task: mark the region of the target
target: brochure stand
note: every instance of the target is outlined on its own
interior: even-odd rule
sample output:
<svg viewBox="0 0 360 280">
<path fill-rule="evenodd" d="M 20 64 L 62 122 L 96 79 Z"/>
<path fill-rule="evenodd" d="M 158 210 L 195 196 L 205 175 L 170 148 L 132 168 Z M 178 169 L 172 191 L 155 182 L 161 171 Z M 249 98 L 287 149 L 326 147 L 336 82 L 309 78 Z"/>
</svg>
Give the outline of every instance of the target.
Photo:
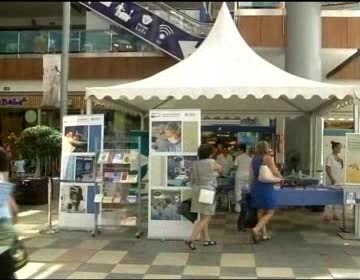
<svg viewBox="0 0 360 280">
<path fill-rule="evenodd" d="M 94 201 L 96 205 L 94 229 L 92 233 L 93 237 L 101 233 L 101 230 L 107 228 L 116 228 L 126 226 L 137 226 L 136 238 L 140 238 L 143 234 L 141 215 L 141 190 L 142 186 L 141 179 L 141 137 L 130 139 L 115 140 L 104 144 L 110 144 L 113 148 L 109 149 L 105 149 L 97 155 L 97 170 L 96 193 Z M 99 215 L 101 220 L 99 224 Z"/>
</svg>

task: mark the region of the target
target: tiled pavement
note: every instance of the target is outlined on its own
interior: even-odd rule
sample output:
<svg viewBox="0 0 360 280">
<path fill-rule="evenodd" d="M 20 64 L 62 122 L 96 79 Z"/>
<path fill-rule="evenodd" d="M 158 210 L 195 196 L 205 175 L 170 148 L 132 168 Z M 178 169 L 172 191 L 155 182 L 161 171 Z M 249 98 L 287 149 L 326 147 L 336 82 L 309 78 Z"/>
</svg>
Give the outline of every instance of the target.
<svg viewBox="0 0 360 280">
<path fill-rule="evenodd" d="M 236 229 L 237 214 L 220 213 L 214 219 L 210 228 L 213 239 L 218 240 L 218 245 L 205 248 L 198 242 L 196 251 L 189 251 L 182 241 L 169 241 L 136 239 L 134 228 L 124 228 L 116 232 L 106 232 L 95 238 L 90 237 L 89 233 L 63 231 L 54 235 L 38 234 L 34 233 L 41 223 L 45 223 L 44 211 L 20 219 L 19 231 L 26 237 L 26 243 L 30 253 L 30 263 L 16 274 L 19 279 L 53 279 L 57 278 L 80 279 L 181 279 L 197 279 L 282 278 L 317 279 L 340 278 L 360 278 L 360 241 L 345 241 L 337 236 L 337 226 L 333 224 L 322 224 L 318 213 L 314 213 L 306 209 L 287 209 L 278 212 L 271 226 L 272 240 L 253 245 L 248 232 L 238 233 Z M 35 221 L 39 224 L 30 224 Z"/>
</svg>

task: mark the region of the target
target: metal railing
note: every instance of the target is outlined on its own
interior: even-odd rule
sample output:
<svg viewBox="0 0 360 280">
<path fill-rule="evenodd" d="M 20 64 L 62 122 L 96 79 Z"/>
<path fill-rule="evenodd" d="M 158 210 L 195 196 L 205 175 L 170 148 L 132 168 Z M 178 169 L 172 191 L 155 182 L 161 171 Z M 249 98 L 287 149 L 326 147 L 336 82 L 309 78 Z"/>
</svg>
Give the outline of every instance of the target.
<svg viewBox="0 0 360 280">
<path fill-rule="evenodd" d="M 70 53 L 109 52 L 159 52 L 156 48 L 137 37 L 124 30 L 115 31 L 109 30 L 74 30 L 70 32 Z M 62 45 L 62 30 L 25 30 L 23 31 L 0 31 L 0 54 L 30 54 L 53 53 L 60 53 Z"/>
</svg>

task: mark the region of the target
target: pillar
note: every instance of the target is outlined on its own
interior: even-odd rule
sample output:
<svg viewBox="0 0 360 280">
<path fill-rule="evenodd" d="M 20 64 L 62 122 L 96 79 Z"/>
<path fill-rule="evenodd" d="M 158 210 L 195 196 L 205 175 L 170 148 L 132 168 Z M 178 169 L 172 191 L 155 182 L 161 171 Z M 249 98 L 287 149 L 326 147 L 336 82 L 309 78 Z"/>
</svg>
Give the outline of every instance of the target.
<svg viewBox="0 0 360 280">
<path fill-rule="evenodd" d="M 321 32 L 321 2 L 286 2 L 286 11 L 287 15 L 286 19 L 287 35 L 285 65 L 286 71 L 292 74 L 308 79 L 316 81 L 321 81 L 321 45 L 322 41 Z M 308 117 L 306 121 L 309 127 L 304 133 L 302 138 L 304 143 L 308 147 L 307 151 L 299 149 L 303 159 L 309 163 L 308 168 L 312 175 L 314 168 L 314 155 L 313 144 L 315 143 L 314 122 L 313 117 Z M 296 126 L 300 125 L 301 120 L 299 119 L 291 123 Z M 290 126 L 286 125 L 287 129 Z M 291 124 L 288 120 L 287 123 Z"/>
<path fill-rule="evenodd" d="M 287 16 L 286 20 L 287 26 L 287 41 L 285 65 L 286 69 L 288 72 L 301 77 L 317 81 L 321 81 L 321 45 L 322 41 L 321 32 L 321 2 L 286 2 L 286 8 Z"/>
<path fill-rule="evenodd" d="M 70 34 L 70 28 L 71 6 L 71 2 L 63 2 L 63 18 L 62 41 L 62 45 L 61 68 L 61 93 L 60 122 L 61 130 L 63 130 L 63 117 L 67 115 L 68 99 L 68 89 L 69 67 L 69 56 Z"/>
</svg>

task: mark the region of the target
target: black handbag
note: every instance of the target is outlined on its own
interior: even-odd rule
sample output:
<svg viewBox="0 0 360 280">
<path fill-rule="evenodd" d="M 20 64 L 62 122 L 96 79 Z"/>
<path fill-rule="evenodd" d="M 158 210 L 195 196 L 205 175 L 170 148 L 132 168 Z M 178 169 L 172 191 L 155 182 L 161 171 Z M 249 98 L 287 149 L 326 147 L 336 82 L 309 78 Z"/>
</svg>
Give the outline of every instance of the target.
<svg viewBox="0 0 360 280">
<path fill-rule="evenodd" d="M 193 223 L 197 220 L 198 214 L 196 213 L 191 212 L 191 199 L 188 199 L 181 202 L 177 209 L 177 213 L 183 216 Z"/>
<path fill-rule="evenodd" d="M 257 223 L 257 211 L 256 209 L 251 207 L 251 194 L 247 193 L 243 195 L 241 202 L 241 210 L 239 215 L 237 224 L 238 228 L 238 231 L 244 231 L 248 228 L 250 228 L 254 227 Z"/>
<path fill-rule="evenodd" d="M 28 262 L 28 254 L 26 248 L 23 243 L 23 242 L 16 238 L 10 248 L 0 255 L 0 261 L 1 265 L 0 272 L 0 276 L 7 276 L 13 273 L 14 273 L 24 267 Z"/>
</svg>

